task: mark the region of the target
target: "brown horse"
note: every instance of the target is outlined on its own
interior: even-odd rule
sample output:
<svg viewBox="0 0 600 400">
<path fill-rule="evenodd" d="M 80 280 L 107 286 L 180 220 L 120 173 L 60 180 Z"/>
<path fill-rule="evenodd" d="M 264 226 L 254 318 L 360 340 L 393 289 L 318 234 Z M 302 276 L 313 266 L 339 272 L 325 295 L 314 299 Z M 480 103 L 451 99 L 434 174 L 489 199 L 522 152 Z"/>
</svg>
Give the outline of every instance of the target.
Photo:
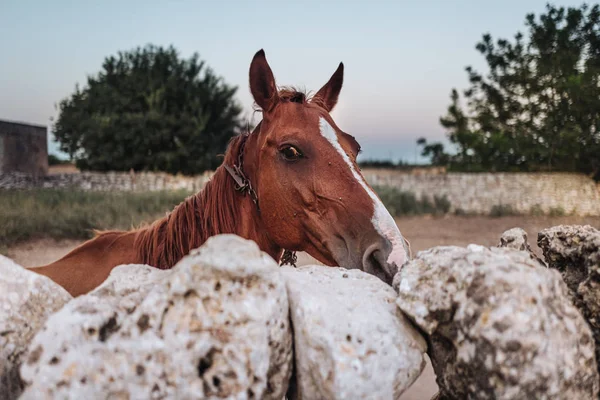
<svg viewBox="0 0 600 400">
<path fill-rule="evenodd" d="M 264 51 L 260 50 L 254 56 L 249 70 L 250 89 L 256 103 L 262 111 L 262 120 L 252 133 L 236 136 L 230 142 L 222 164 L 201 192 L 187 198 L 165 217 L 146 227 L 130 231 L 115 231 L 101 232 L 56 262 L 31 270 L 50 277 L 74 296 L 84 294 L 101 284 L 116 265 L 142 263 L 164 269 L 170 268 L 192 249 L 200 246 L 211 236 L 224 233 L 233 233 L 256 242 L 260 248 L 276 260 L 280 260 L 285 251 L 305 251 L 324 264 L 361 269 L 390 283 L 397 269 L 408 259 L 406 244 L 393 219 L 361 174 L 356 162 L 360 147 L 356 140 L 337 126 L 329 113 L 336 105 L 343 81 L 343 66 L 342 62 L 328 82 L 310 99 L 300 92 L 288 89 L 278 90 Z"/>
</svg>

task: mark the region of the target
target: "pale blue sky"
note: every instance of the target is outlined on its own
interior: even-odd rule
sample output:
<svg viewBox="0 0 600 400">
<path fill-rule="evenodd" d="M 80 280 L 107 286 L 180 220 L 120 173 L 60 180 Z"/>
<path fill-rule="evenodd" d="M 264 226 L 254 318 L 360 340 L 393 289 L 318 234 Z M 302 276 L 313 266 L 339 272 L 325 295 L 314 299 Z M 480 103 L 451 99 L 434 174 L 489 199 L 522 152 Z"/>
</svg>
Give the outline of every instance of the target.
<svg viewBox="0 0 600 400">
<path fill-rule="evenodd" d="M 195 52 L 229 83 L 239 87 L 237 97 L 244 107 L 247 117 L 251 117 L 252 100 L 248 88 L 248 67 L 253 54 L 262 47 L 280 85 L 294 85 L 315 91 L 326 82 L 341 60 L 345 65 L 345 80 L 339 103 L 332 115 L 339 125 L 358 139 L 364 149 L 363 158 L 400 158 L 415 162 L 417 138 L 442 139 L 445 135 L 437 119 L 445 113 L 452 87 L 464 88 L 468 85 L 464 68 L 467 64 L 484 71 L 485 64 L 474 47 L 483 33 L 489 32 L 495 37 L 512 38 L 518 29 L 524 31 L 524 19 L 527 12 L 543 13 L 546 1 L 522 0 L 392 1 L 256 1 L 128 1 L 0 0 L 0 118 L 50 125 L 49 117 L 56 117 L 55 103 L 72 93 L 76 83 L 85 84 L 85 76 L 98 72 L 105 56 L 148 43 L 167 46 L 172 44 L 186 57 Z M 562 0 L 558 5 L 581 5 L 579 1 Z"/>
</svg>

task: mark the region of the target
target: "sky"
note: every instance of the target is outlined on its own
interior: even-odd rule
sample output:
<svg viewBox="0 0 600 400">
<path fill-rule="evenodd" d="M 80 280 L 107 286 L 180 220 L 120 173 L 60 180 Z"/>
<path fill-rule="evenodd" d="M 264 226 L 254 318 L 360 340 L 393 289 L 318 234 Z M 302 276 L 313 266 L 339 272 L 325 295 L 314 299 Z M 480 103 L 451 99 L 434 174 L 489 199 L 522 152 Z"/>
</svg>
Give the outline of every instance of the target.
<svg viewBox="0 0 600 400">
<path fill-rule="evenodd" d="M 99 73 L 104 57 L 150 43 L 165 46 L 174 45 L 186 59 L 195 53 L 228 83 L 238 87 L 237 98 L 244 108 L 244 116 L 256 124 L 260 114 L 252 114 L 252 100 L 248 85 L 248 68 L 253 55 L 262 47 L 279 85 L 292 85 L 315 92 L 327 81 L 341 61 L 345 66 L 344 85 L 332 116 L 341 129 L 355 136 L 363 148 L 362 159 L 386 159 L 423 162 L 415 142 L 419 137 L 444 141 L 445 133 L 438 118 L 446 113 L 452 88 L 464 89 L 469 85 L 464 67 L 469 65 L 484 73 L 487 65 L 474 47 L 484 33 L 490 33 L 495 38 L 512 38 L 517 31 L 524 31 L 525 14 L 544 12 L 546 1 L 522 0 L 387 1 L 377 0 L 268 1 L 254 0 L 187 1 L 119 0 L 88 1 L 0 0 L 0 118 L 51 126 L 51 119 L 57 117 L 56 103 L 73 93 L 76 83 L 84 86 L 87 76 Z M 58 145 L 49 136 L 49 151 L 57 155 Z M 563 0 L 557 6 L 579 6 L 582 2 Z"/>
</svg>

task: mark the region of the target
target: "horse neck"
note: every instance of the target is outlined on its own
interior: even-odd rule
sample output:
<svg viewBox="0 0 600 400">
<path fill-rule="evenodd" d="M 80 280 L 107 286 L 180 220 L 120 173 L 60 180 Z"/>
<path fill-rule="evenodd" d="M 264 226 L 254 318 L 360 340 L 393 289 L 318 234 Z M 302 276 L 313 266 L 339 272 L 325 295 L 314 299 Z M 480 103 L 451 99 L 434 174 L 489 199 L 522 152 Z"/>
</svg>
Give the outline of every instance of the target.
<svg viewBox="0 0 600 400">
<path fill-rule="evenodd" d="M 262 224 L 256 207 L 248 195 L 244 195 L 236 191 L 234 180 L 221 165 L 201 192 L 189 197 L 175 208 L 170 214 L 138 232 L 134 245 L 141 262 L 163 269 L 171 268 L 191 250 L 200 246 L 210 237 L 215 235 L 231 233 L 256 242 L 261 250 L 267 253 L 276 260 L 280 258 L 282 251 L 268 236 Z M 230 165 L 237 163 L 237 156 L 241 137 L 236 137 L 231 143 L 224 162 Z"/>
</svg>

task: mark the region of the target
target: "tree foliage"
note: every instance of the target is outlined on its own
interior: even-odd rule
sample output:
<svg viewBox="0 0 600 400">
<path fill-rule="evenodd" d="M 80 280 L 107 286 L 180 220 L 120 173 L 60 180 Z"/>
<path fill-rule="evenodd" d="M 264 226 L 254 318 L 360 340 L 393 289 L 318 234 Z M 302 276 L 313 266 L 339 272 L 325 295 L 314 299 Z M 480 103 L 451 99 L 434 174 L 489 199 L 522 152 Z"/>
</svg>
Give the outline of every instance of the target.
<svg viewBox="0 0 600 400">
<path fill-rule="evenodd" d="M 449 155 L 445 153 L 443 143 L 434 143 L 428 144 L 425 138 L 420 138 L 416 141 L 418 145 L 423 146 L 423 149 L 421 155 L 425 157 L 429 157 L 432 165 L 437 166 L 443 166 L 447 165 L 450 159 Z"/>
<path fill-rule="evenodd" d="M 465 68 L 471 85 L 463 94 L 464 109 L 457 89 L 452 89 L 451 102 L 446 115 L 440 118 L 441 125 L 446 129 L 449 140 L 456 148 L 456 154 L 448 156 L 439 143 L 429 144 L 422 139 L 423 155 L 431 157 L 434 162 L 446 161 L 454 170 L 519 171 L 578 171 L 600 177 L 600 6 L 584 6 L 566 8 L 547 5 L 545 12 L 537 17 L 533 13 L 526 16 L 527 39 L 519 31 L 512 40 L 503 39 L 493 40 L 491 34 L 485 34 L 475 48 L 484 56 L 490 71 L 485 75 L 469 67 Z"/>
<path fill-rule="evenodd" d="M 93 170 L 147 170 L 192 174 L 215 168 L 221 161 L 216 157 L 225 150 L 228 140 L 241 129 L 241 108 L 233 98 L 237 88 L 229 86 L 201 61 L 196 53 L 188 60 L 180 58 L 174 47 L 165 48 L 150 45 L 127 52 L 119 52 L 117 56 L 109 56 L 104 60 L 101 71 L 95 76 L 88 77 L 86 88 L 77 87 L 74 93 L 59 103 L 59 115 L 53 130 L 62 150 L 75 159 L 78 167 Z"/>
</svg>

